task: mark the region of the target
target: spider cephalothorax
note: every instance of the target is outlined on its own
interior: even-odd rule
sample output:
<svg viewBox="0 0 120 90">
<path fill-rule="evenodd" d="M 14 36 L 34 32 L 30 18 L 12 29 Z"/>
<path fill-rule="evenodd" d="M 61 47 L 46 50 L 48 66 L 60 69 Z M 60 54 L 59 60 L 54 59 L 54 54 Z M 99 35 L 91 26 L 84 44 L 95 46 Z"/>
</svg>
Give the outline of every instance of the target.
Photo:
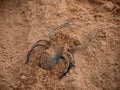
<svg viewBox="0 0 120 90">
<path fill-rule="evenodd" d="M 57 32 L 54 32 L 59 29 L 60 29 L 66 25 L 69 25 L 69 23 L 64 23 L 66 24 L 63 24 L 53 30 L 51 30 L 53 31 L 49 33 L 49 40 L 40 40 L 36 42 L 30 50 L 27 55 L 27 58 L 26 63 L 28 63 L 29 59 L 30 56 L 34 48 L 38 46 L 42 48 L 41 53 L 39 59 L 39 66 L 44 69 L 49 70 L 51 70 L 55 65 L 59 63 L 59 60 L 63 60 L 65 65 L 65 67 L 63 71 L 59 77 L 60 80 L 71 68 L 72 67 L 74 66 L 73 53 L 76 51 L 74 50 L 82 45 L 80 44 L 78 39 L 73 38 L 68 35 L 70 34 L 67 34 L 61 31 Z"/>
</svg>

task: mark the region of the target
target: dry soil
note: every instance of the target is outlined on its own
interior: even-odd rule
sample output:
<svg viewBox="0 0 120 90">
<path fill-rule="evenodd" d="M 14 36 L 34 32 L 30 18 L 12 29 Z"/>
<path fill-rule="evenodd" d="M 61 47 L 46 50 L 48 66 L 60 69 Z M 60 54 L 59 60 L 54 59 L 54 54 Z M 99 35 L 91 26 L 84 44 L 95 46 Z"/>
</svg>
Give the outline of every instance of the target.
<svg viewBox="0 0 120 90">
<path fill-rule="evenodd" d="M 0 90 L 120 90 L 120 0 L 0 0 Z M 26 59 L 26 55 L 28 51 L 35 42 L 40 39 L 48 39 L 48 33 L 55 27 L 67 21 L 70 21 L 74 23 L 73 28 L 72 26 L 67 30 L 69 35 L 73 36 L 79 39 L 80 42 L 82 42 L 90 31 L 93 35 L 90 41 L 86 45 L 82 47 L 74 53 L 75 67 L 71 69 L 69 73 L 62 79 L 58 80 L 55 72 L 51 71 L 47 71 L 40 68 L 35 64 L 30 65 L 33 61 L 36 62 L 34 51 L 31 57 L 31 62 L 28 64 L 24 64 Z"/>
</svg>

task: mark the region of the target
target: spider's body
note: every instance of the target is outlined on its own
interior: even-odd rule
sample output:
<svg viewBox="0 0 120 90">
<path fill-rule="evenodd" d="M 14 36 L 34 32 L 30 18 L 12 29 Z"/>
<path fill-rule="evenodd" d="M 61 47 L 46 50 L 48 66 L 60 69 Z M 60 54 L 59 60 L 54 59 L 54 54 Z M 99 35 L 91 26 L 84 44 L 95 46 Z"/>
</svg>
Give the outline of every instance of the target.
<svg viewBox="0 0 120 90">
<path fill-rule="evenodd" d="M 58 64 L 60 60 L 63 60 L 65 65 L 65 67 L 63 71 L 59 77 L 60 80 L 69 70 L 70 70 L 73 65 L 74 67 L 73 54 L 75 51 L 76 47 L 78 48 L 80 45 L 79 40 L 74 38 L 71 38 L 68 34 L 64 34 L 66 33 L 59 31 L 61 32 L 54 33 L 54 36 L 53 34 L 52 36 L 53 32 L 52 30 L 52 35 L 50 32 L 49 37 L 51 39 L 47 40 L 40 40 L 36 42 L 30 50 L 27 55 L 27 59 L 26 63 L 28 63 L 29 59 L 30 56 L 34 48 L 38 46 L 42 48 L 41 53 L 41 55 L 39 57 L 39 62 L 40 60 L 39 65 L 40 67 L 47 70 L 52 70 L 50 69 L 54 68 L 54 66 Z M 57 27 L 54 31 L 63 27 L 64 27 L 65 24 L 60 25 L 62 26 Z"/>
<path fill-rule="evenodd" d="M 40 64 L 39 62 L 40 65 L 39 66 L 44 69 L 48 70 L 52 70 L 50 69 L 54 68 L 54 66 L 58 64 L 60 59 L 62 58 L 62 55 L 58 53 L 56 54 L 51 55 L 49 54 L 43 55 L 42 53 L 42 56 L 40 58 Z"/>
</svg>

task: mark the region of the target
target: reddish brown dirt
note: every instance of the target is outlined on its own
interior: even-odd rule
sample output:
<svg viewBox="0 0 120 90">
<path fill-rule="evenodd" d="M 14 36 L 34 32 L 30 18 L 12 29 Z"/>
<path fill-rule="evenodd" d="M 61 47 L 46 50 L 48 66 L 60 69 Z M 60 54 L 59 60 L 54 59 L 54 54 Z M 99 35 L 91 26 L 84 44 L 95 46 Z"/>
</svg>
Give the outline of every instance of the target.
<svg viewBox="0 0 120 90">
<path fill-rule="evenodd" d="M 0 3 L 0 90 L 120 90 L 120 31 L 120 0 L 1 0 Z M 24 64 L 26 57 L 27 51 L 29 50 L 33 43 L 40 39 L 48 39 L 48 33 L 52 28 L 67 21 L 72 21 L 75 25 L 69 29 L 68 34 L 78 38 L 82 42 L 90 30 L 93 34 L 91 41 L 87 45 L 82 47 L 83 48 L 78 49 L 74 55 L 75 59 L 75 66 L 77 67 L 71 69 L 69 73 L 68 73 L 62 80 L 58 81 L 56 72 L 52 71 L 47 71 L 40 68 L 35 64 L 32 63 L 36 62 L 34 57 L 35 53 L 31 56 L 31 61 L 28 65 Z"/>
</svg>

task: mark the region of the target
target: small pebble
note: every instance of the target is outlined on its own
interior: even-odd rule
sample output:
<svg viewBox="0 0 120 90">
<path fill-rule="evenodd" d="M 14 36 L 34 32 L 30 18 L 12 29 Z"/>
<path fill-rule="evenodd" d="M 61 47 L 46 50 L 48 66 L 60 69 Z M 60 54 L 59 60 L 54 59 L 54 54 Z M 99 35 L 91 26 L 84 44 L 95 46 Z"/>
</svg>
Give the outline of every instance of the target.
<svg viewBox="0 0 120 90">
<path fill-rule="evenodd" d="M 21 79 L 25 80 L 23 79 L 26 79 L 26 76 L 22 75 L 21 78 Z"/>
</svg>

